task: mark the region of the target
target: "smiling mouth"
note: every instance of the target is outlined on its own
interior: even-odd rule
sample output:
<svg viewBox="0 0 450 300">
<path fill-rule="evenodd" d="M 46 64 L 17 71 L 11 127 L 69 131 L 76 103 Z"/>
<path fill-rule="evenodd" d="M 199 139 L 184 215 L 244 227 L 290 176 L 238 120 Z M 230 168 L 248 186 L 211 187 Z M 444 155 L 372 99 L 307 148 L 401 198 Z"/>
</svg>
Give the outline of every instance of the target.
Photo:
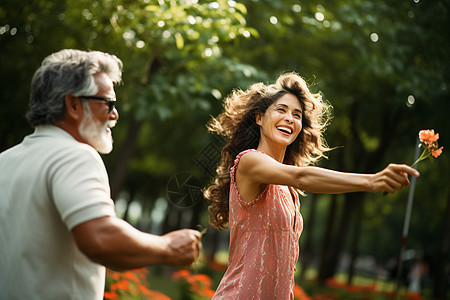
<svg viewBox="0 0 450 300">
<path fill-rule="evenodd" d="M 292 134 L 292 129 L 287 127 L 281 126 L 275 127 L 278 128 L 276 129 L 286 134 Z"/>
</svg>

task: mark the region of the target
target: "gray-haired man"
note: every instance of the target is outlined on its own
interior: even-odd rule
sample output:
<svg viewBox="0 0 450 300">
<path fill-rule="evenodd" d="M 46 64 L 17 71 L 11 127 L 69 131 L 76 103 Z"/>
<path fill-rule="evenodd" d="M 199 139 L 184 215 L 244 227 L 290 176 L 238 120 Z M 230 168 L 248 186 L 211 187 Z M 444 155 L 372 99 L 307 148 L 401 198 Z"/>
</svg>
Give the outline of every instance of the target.
<svg viewBox="0 0 450 300">
<path fill-rule="evenodd" d="M 157 264 L 187 265 L 197 260 L 200 249 L 200 233 L 194 230 L 178 230 L 162 236 L 157 236 L 141 232 L 122 220 L 116 217 L 113 202 L 110 198 L 110 189 L 106 170 L 99 153 L 109 153 L 113 149 L 111 131 L 118 119 L 118 113 L 114 106 L 116 99 L 114 84 L 121 80 L 122 62 L 113 55 L 96 51 L 89 52 L 65 49 L 46 57 L 32 79 L 29 110 L 27 114 L 28 121 L 35 129 L 34 133 L 28 136 L 18 145 L 0 154 L 0 299 L 102 299 L 105 279 L 105 266 L 117 269 L 128 269 Z"/>
</svg>

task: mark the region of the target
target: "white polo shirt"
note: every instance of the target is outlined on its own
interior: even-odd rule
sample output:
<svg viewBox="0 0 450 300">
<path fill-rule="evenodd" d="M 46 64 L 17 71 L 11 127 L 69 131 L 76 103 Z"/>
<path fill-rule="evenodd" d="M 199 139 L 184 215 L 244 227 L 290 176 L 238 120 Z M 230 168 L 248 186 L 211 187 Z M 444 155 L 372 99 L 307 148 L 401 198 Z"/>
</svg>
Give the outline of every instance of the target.
<svg viewBox="0 0 450 300">
<path fill-rule="evenodd" d="M 110 191 L 108 177 L 104 164 L 99 154 L 89 145 L 76 141 L 70 134 L 56 126 L 37 126 L 34 133 L 24 138 L 22 143 L 0 154 L 0 299 L 78 299 L 82 300 L 103 299 L 105 279 L 105 268 L 89 260 L 78 248 L 71 234 L 71 230 L 78 224 L 103 216 L 115 216 L 114 204 L 110 197 Z"/>
</svg>

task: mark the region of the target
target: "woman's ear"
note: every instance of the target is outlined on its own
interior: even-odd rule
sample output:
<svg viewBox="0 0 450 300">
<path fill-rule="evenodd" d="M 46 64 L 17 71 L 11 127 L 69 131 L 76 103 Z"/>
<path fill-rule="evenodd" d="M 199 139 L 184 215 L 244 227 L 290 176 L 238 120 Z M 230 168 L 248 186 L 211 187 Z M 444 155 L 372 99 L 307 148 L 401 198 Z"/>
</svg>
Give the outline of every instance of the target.
<svg viewBox="0 0 450 300">
<path fill-rule="evenodd" d="M 262 126 L 262 113 L 260 112 L 256 112 L 256 117 L 255 115 L 256 123 L 257 125 Z"/>
</svg>

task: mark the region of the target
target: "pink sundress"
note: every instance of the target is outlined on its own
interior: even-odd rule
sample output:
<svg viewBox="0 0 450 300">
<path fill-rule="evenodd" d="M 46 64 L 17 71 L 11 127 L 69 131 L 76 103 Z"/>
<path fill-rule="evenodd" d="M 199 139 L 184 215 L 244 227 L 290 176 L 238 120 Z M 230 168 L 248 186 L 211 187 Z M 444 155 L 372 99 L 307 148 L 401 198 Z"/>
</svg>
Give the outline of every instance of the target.
<svg viewBox="0 0 450 300">
<path fill-rule="evenodd" d="M 239 153 L 230 172 L 231 180 L 230 185 L 229 208 L 230 243 L 228 268 L 221 281 L 212 299 L 216 300 L 221 299 L 246 300 L 255 299 L 279 300 L 294 299 L 294 272 L 299 253 L 298 241 L 303 228 L 303 220 L 299 210 L 300 205 L 298 196 L 295 190 L 286 186 L 274 185 L 268 185 L 258 197 L 249 203 L 242 201 L 235 180 L 237 166 L 242 156 L 249 152 L 258 150 L 250 149 Z M 290 195 L 294 195 L 294 202 Z"/>
</svg>

